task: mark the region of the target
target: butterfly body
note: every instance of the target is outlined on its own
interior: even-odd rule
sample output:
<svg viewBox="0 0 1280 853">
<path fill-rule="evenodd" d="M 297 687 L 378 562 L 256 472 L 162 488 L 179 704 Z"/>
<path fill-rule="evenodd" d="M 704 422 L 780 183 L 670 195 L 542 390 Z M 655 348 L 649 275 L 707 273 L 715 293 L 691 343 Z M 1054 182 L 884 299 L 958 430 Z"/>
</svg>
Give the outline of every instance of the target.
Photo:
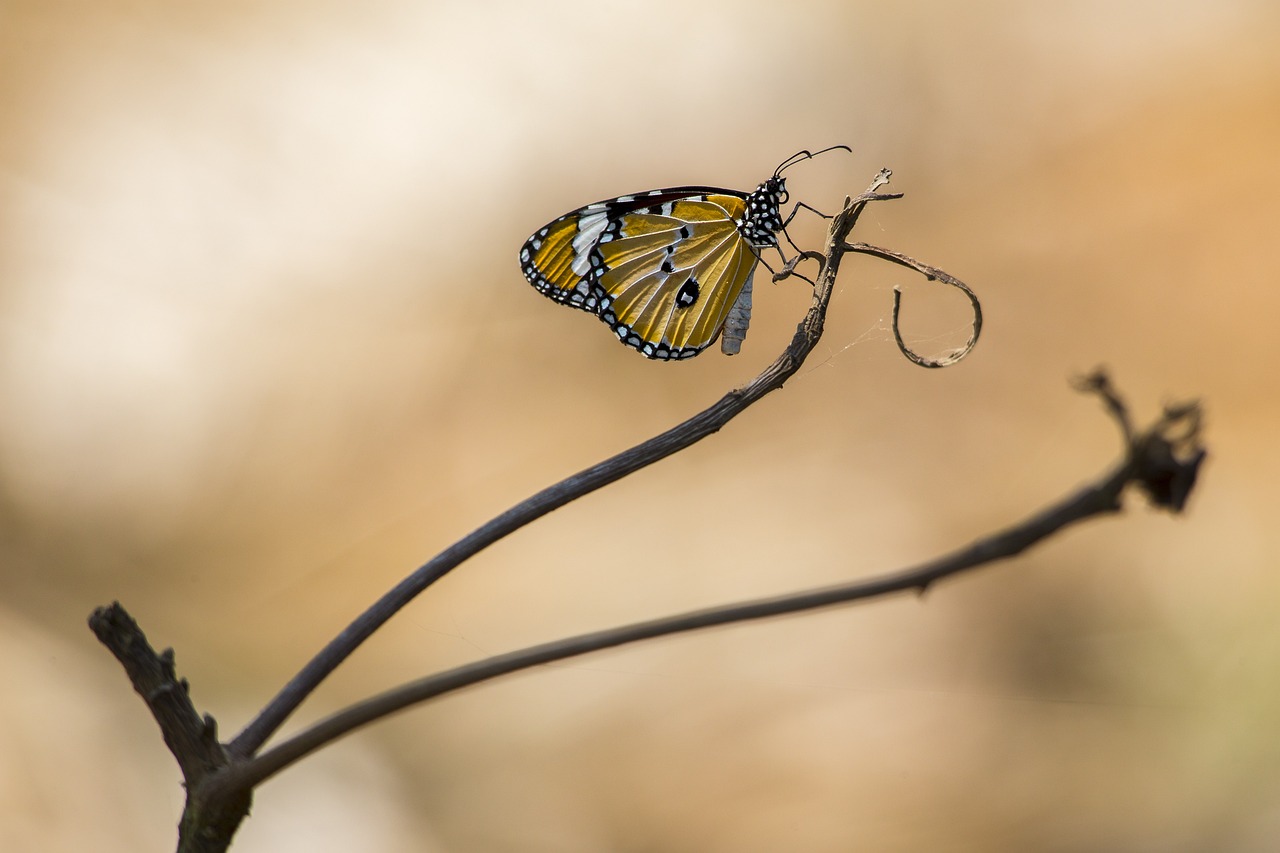
<svg viewBox="0 0 1280 853">
<path fill-rule="evenodd" d="M 654 190 L 589 204 L 548 223 L 527 240 L 519 253 L 522 271 L 533 287 L 554 301 L 589 312 L 608 324 L 620 341 L 652 359 L 679 360 L 694 357 L 718 338 L 730 322 L 722 349 L 732 354 L 741 342 L 749 315 L 750 283 L 762 250 L 778 247 L 778 234 L 785 226 L 780 207 L 788 201 L 782 170 L 814 154 L 804 151 L 786 161 L 752 192 L 704 186 L 688 186 Z"/>
</svg>

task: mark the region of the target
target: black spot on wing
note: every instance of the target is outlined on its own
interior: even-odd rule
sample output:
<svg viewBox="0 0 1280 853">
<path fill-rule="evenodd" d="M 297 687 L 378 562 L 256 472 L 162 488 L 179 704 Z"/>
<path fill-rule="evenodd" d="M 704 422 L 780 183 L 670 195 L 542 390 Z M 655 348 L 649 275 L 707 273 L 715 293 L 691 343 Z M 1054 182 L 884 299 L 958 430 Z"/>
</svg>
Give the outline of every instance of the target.
<svg viewBox="0 0 1280 853">
<path fill-rule="evenodd" d="M 687 308 L 696 303 L 700 295 L 700 284 L 691 276 L 681 287 L 676 296 L 676 308 Z"/>
</svg>

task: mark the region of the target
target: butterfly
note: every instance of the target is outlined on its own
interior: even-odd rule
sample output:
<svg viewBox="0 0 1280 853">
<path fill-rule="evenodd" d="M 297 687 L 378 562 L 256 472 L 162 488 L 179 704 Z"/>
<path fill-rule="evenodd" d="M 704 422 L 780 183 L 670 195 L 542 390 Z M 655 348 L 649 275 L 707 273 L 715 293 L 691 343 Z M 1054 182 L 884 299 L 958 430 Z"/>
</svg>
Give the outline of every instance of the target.
<svg viewBox="0 0 1280 853">
<path fill-rule="evenodd" d="M 749 321 L 752 277 L 765 249 L 780 249 L 777 238 L 802 204 L 784 219 L 780 210 L 789 198 L 782 173 L 791 166 L 825 152 L 849 147 L 841 145 L 814 152 L 802 151 L 785 160 L 752 192 L 701 186 L 688 186 L 654 190 L 593 203 L 561 216 L 535 232 L 523 245 L 519 257 L 523 274 L 537 290 L 557 302 L 592 313 L 609 326 L 620 341 L 652 360 L 680 360 L 696 356 L 723 334 L 722 349 L 727 355 L 737 353 Z"/>
</svg>

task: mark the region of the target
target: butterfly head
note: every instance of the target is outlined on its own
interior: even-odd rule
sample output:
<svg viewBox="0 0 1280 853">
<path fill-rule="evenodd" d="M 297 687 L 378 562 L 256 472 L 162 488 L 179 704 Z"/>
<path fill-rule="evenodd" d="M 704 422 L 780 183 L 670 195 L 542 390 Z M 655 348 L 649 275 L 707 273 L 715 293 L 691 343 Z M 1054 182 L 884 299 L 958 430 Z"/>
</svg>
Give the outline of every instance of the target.
<svg viewBox="0 0 1280 853">
<path fill-rule="evenodd" d="M 847 145 L 837 145 L 814 152 L 803 150 L 783 161 L 775 170 L 774 174 L 747 196 L 747 213 L 741 227 L 742 232 L 752 247 L 757 250 L 778 246 L 777 233 L 783 230 L 790 218 L 784 219 L 781 213 L 781 207 L 786 204 L 789 198 L 782 173 L 795 164 L 833 150 L 851 150 Z"/>
</svg>

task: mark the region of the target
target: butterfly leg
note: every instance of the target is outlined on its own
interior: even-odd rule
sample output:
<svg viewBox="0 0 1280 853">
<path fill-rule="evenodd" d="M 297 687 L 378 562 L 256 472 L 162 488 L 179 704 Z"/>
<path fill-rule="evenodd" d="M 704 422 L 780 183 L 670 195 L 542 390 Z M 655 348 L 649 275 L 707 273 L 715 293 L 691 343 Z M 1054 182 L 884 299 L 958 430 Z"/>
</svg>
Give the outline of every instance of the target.
<svg viewBox="0 0 1280 853">
<path fill-rule="evenodd" d="M 801 208 L 806 209 L 820 217 L 829 220 L 833 216 L 826 214 L 803 202 L 797 202 L 783 222 L 784 229 L 790 223 Z"/>
<path fill-rule="evenodd" d="M 826 258 L 821 253 L 801 250 L 796 246 L 797 256 L 787 260 L 780 247 L 776 247 L 783 262 L 781 271 L 777 272 L 760 256 L 760 261 L 772 273 L 772 280 L 775 284 L 789 277 L 797 277 L 816 287 L 816 282 L 806 276 L 795 271 L 796 267 L 804 260 L 814 260 L 818 262 L 820 269 Z"/>
<path fill-rule="evenodd" d="M 831 215 L 826 214 L 802 202 L 797 202 L 783 222 L 782 232 L 789 244 L 799 253 L 803 254 L 803 250 L 793 241 L 786 229 L 786 228 L 794 218 L 801 208 L 806 209 L 824 219 L 832 219 Z M 786 261 L 785 256 L 782 260 Z"/>
</svg>

